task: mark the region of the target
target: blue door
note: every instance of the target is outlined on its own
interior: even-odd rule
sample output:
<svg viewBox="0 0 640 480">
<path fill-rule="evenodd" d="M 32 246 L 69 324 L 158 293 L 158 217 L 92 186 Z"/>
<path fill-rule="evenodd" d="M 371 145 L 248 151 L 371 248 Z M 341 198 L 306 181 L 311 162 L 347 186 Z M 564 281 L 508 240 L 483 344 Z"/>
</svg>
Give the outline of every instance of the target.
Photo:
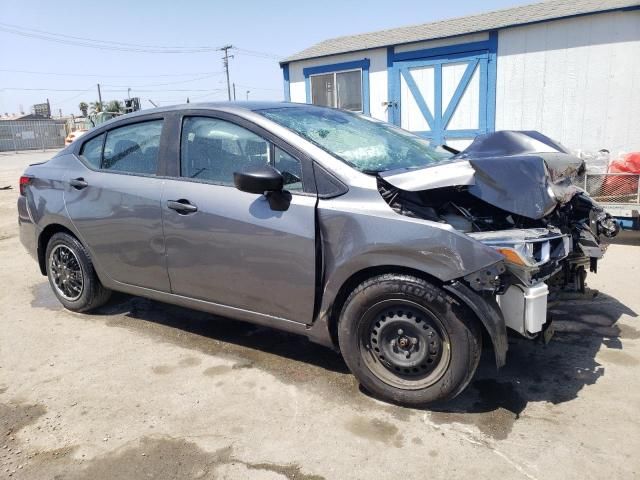
<svg viewBox="0 0 640 480">
<path fill-rule="evenodd" d="M 494 131 L 493 104 L 495 84 L 489 81 L 489 54 L 486 50 L 445 55 L 441 57 L 422 58 L 403 61 L 394 61 L 391 71 L 394 95 L 390 120 L 397 125 L 427 138 L 435 145 L 447 144 L 455 148 L 464 148 L 479 134 Z"/>
</svg>

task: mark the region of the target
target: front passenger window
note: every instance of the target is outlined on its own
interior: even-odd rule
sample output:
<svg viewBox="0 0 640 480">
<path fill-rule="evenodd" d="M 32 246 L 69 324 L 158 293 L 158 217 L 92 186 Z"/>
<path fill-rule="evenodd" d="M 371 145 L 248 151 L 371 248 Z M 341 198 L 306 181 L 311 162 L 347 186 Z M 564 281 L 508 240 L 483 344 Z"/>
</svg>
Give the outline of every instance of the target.
<svg viewBox="0 0 640 480">
<path fill-rule="evenodd" d="M 234 185 L 233 173 L 254 166 L 262 166 L 269 163 L 269 143 L 264 139 L 244 128 L 226 121 L 212 118 L 200 117 L 186 117 L 183 122 L 181 145 L 181 177 L 208 180 L 217 184 L 230 186 Z"/>
</svg>

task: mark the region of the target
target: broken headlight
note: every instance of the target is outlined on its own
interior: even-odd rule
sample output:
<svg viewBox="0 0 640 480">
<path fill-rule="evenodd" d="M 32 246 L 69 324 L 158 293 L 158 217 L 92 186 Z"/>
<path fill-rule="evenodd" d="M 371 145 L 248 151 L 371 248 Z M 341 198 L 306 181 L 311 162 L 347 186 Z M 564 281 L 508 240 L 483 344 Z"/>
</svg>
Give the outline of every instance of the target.
<svg viewBox="0 0 640 480">
<path fill-rule="evenodd" d="M 555 271 L 559 261 L 568 256 L 571 251 L 571 237 L 554 229 L 542 228 L 532 228 L 470 233 L 468 235 L 486 245 L 494 248 L 504 255 L 506 264 L 516 276 L 528 284 L 548 278 Z"/>
</svg>

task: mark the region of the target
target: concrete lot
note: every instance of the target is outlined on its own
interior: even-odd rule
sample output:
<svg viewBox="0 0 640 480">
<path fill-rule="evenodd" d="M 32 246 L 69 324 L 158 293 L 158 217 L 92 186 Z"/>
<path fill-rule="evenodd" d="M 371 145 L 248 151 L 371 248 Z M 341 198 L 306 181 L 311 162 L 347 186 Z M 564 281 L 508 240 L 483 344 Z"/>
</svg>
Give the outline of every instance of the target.
<svg viewBox="0 0 640 480">
<path fill-rule="evenodd" d="M 0 186 L 13 185 L 0 195 L 0 478 L 57 479 L 174 478 L 234 479 L 519 478 L 535 479 L 636 478 L 640 475 L 640 340 L 638 283 L 640 246 L 612 244 L 598 274 L 588 277 L 589 286 L 601 292 L 593 298 L 567 301 L 555 308 L 559 331 L 548 346 L 512 338 L 507 367 L 497 374 L 487 354 L 469 389 L 453 402 L 433 410 L 413 410 L 387 405 L 363 394 L 338 355 L 298 337 L 142 299 L 119 296 L 96 315 L 79 315 L 63 310 L 18 240 L 15 205 L 19 175 L 27 164 L 52 156 L 48 153 L 0 154 Z"/>
</svg>

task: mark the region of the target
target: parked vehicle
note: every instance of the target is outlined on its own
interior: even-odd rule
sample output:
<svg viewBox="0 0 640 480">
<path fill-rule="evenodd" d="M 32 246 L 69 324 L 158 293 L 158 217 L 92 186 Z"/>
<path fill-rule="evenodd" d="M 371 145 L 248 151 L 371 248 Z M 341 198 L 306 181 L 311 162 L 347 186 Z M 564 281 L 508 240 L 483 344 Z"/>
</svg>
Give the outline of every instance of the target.
<svg viewBox="0 0 640 480">
<path fill-rule="evenodd" d="M 85 130 L 77 130 L 69 133 L 65 139 L 65 146 L 69 145 L 75 140 L 83 135 L 88 132 Z"/>
<path fill-rule="evenodd" d="M 241 104 L 192 104 L 133 113 L 100 125 L 47 162 L 30 166 L 21 178 L 18 205 L 21 241 L 36 259 L 59 301 L 70 311 L 86 312 L 106 303 L 112 289 L 306 335 L 313 341 L 340 350 L 350 369 L 366 389 L 382 399 L 406 405 L 420 405 L 456 397 L 472 379 L 480 357 L 483 335 L 491 342 L 498 367 L 506 363 L 507 327 L 531 339 L 550 332 L 546 306 L 549 289 L 583 283 L 586 267 L 594 271 L 603 252 L 598 237 L 617 233 L 615 221 L 570 182 L 581 170 L 581 162 L 556 143 L 537 132 L 500 132 L 479 137 L 461 154 L 442 154 L 416 135 L 357 114 L 311 105 L 258 102 Z"/>
</svg>

